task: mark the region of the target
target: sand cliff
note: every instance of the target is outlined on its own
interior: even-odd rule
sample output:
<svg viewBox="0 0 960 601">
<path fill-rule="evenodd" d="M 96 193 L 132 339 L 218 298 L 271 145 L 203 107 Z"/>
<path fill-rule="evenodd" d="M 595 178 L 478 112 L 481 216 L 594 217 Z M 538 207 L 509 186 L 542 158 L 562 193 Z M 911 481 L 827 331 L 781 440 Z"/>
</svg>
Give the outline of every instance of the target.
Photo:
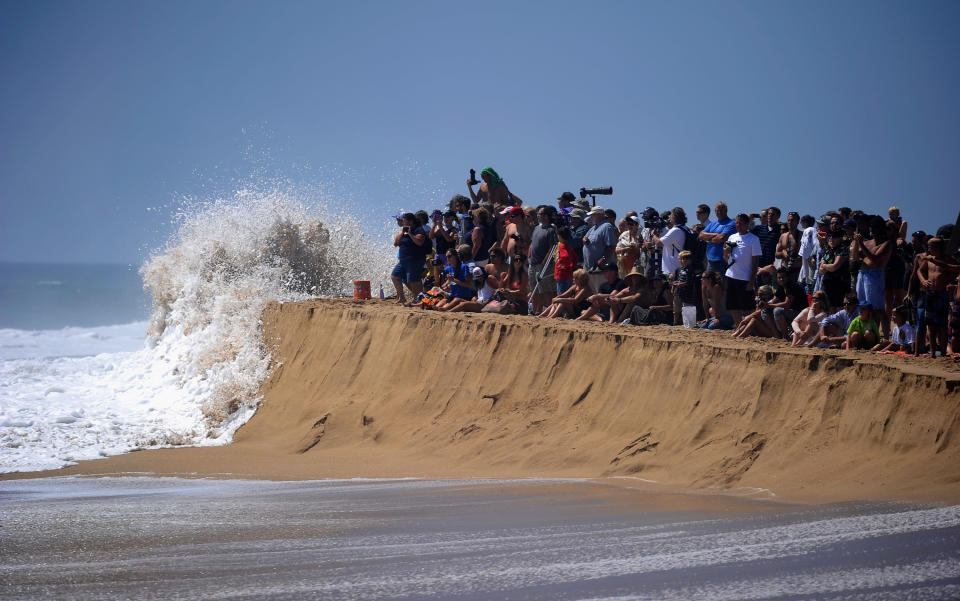
<svg viewBox="0 0 960 601">
<path fill-rule="evenodd" d="M 775 341 L 734 341 L 726 334 L 484 315 L 449 315 L 398 307 L 375 301 L 319 300 L 269 305 L 263 316 L 264 335 L 277 364 L 263 388 L 264 404 L 228 447 L 147 451 L 80 465 L 62 472 L 151 471 L 161 473 L 220 473 L 275 478 L 374 476 L 532 476 L 635 477 L 658 482 L 657 486 L 710 491 L 772 491 L 780 499 L 819 501 L 878 497 L 960 503 L 960 374 L 953 363 L 837 351 L 797 350 Z"/>
</svg>

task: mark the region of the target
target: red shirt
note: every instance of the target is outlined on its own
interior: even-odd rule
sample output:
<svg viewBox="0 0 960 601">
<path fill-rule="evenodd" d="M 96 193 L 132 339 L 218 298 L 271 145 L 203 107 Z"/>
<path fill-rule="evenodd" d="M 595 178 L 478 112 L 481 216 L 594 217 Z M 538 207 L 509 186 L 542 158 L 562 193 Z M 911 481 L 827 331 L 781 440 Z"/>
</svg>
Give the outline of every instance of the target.
<svg viewBox="0 0 960 601">
<path fill-rule="evenodd" d="M 566 243 L 562 242 L 558 245 L 557 258 L 555 262 L 555 269 L 554 276 L 557 281 L 573 281 L 573 272 L 577 261 L 577 257 L 571 246 Z"/>
</svg>

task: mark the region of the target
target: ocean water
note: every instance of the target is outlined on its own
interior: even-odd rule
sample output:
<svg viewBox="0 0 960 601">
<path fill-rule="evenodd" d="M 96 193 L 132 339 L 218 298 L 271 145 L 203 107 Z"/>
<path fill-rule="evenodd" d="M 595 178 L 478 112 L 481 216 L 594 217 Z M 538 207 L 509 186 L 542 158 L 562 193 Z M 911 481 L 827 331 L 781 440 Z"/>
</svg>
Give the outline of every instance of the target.
<svg viewBox="0 0 960 601">
<path fill-rule="evenodd" d="M 0 511 L 3 515 L 3 552 L 0 556 L 0 597 L 11 599 L 114 599 L 521 600 L 672 601 L 711 600 L 935 601 L 960 598 L 960 507 L 929 508 L 865 503 L 807 508 L 746 501 L 737 511 L 714 511 L 706 498 L 697 511 L 662 508 L 684 505 L 682 495 L 656 508 L 643 501 L 645 494 L 597 495 L 598 483 L 563 481 L 374 481 L 264 482 L 136 478 L 57 478 L 0 482 Z"/>
<path fill-rule="evenodd" d="M 393 249 L 381 239 L 363 233 L 356 217 L 331 211 L 317 199 L 289 189 L 270 188 L 265 190 L 242 190 L 224 198 L 184 203 L 175 216 L 175 234 L 139 265 L 68 265 L 0 264 L 0 473 L 58 468 L 75 462 L 139 449 L 181 445 L 217 445 L 229 443 L 235 430 L 256 411 L 259 387 L 270 369 L 270 355 L 260 336 L 260 315 L 267 302 L 344 294 L 352 289 L 352 279 L 382 280 L 392 266 Z"/>
</svg>

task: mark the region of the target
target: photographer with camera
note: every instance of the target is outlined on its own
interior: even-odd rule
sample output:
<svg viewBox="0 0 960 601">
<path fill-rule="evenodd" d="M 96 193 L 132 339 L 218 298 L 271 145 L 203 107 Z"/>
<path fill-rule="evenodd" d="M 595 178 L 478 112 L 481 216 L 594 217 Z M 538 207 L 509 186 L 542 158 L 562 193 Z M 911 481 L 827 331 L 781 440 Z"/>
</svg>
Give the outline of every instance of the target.
<svg viewBox="0 0 960 601">
<path fill-rule="evenodd" d="M 750 218 L 746 213 L 737 214 L 735 221 L 737 232 L 729 236 L 724 248 L 724 258 L 728 266 L 725 272 L 725 285 L 727 293 L 727 308 L 733 318 L 735 323 L 739 323 L 747 312 L 751 311 L 754 305 L 753 290 L 762 251 L 759 239 L 753 234 L 749 232 Z"/>
<path fill-rule="evenodd" d="M 733 333 L 733 337 L 741 338 L 748 336 L 754 336 L 772 338 L 779 337 L 774 323 L 773 311 L 770 306 L 774 297 L 774 289 L 767 284 L 758 289 L 755 301 L 755 310 L 751 313 L 744 317 Z"/>
<path fill-rule="evenodd" d="M 653 241 L 661 250 L 661 265 L 662 273 L 668 276 L 674 274 L 680 266 L 679 254 L 684 251 L 688 245 L 687 240 L 690 236 L 692 244 L 693 233 L 686 227 L 687 218 L 684 209 L 676 207 L 670 211 L 667 224 L 670 229 L 662 236 L 653 234 Z M 681 319 L 682 305 L 679 295 L 674 294 L 674 324 L 679 324 Z"/>
<path fill-rule="evenodd" d="M 467 180 L 468 188 L 473 203 L 478 204 L 485 202 L 489 202 L 505 206 L 518 206 L 522 204 L 521 199 L 512 194 L 503 180 L 492 167 L 486 167 L 481 172 L 481 182 L 476 181 L 473 177 L 473 172 L 471 169 L 471 178 Z M 479 183 L 480 185 L 478 192 L 474 193 L 473 186 Z"/>
<path fill-rule="evenodd" d="M 661 218 L 660 214 L 653 207 L 646 207 L 641 216 L 644 226 L 641 232 L 641 253 L 638 260 L 648 281 L 652 281 L 655 276 L 662 273 L 661 251 L 654 240 L 654 236 L 660 237 L 667 232 L 666 224 Z"/>
<path fill-rule="evenodd" d="M 413 213 L 404 213 L 401 217 L 401 230 L 395 235 L 394 246 L 398 248 L 398 263 L 391 273 L 391 279 L 395 287 L 397 298 L 396 303 L 403 305 L 406 301 L 403 287 L 406 286 L 414 297 L 422 291 L 421 279 L 423 275 L 425 264 L 425 259 L 429 251 L 429 245 L 426 234 L 419 227 L 419 221 Z"/>
<path fill-rule="evenodd" d="M 507 223 L 503 237 L 500 243 L 500 248 L 503 249 L 508 257 L 512 257 L 518 254 L 527 254 L 529 247 L 532 231 L 531 227 L 527 225 L 522 207 L 509 207 L 504 210 L 507 217 Z"/>
</svg>

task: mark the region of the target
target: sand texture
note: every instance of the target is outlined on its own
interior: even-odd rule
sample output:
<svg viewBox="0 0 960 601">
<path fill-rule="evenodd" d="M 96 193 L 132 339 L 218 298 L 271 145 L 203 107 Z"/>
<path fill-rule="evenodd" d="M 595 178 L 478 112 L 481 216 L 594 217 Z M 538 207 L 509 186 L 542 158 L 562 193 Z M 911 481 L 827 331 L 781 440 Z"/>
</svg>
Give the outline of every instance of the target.
<svg viewBox="0 0 960 601">
<path fill-rule="evenodd" d="M 887 499 L 960 503 L 960 371 L 952 361 L 792 348 L 778 340 L 732 340 L 728 334 L 476 314 L 451 315 L 405 308 L 378 301 L 315 300 L 269 306 L 263 314 L 264 339 L 272 348 L 276 366 L 263 388 L 263 406 L 228 446 L 138 452 L 58 470 L 57 474 L 138 472 L 290 479 L 341 477 L 631 477 L 654 481 L 649 486 L 708 492 L 775 494 L 777 499 L 810 502 Z"/>
</svg>

